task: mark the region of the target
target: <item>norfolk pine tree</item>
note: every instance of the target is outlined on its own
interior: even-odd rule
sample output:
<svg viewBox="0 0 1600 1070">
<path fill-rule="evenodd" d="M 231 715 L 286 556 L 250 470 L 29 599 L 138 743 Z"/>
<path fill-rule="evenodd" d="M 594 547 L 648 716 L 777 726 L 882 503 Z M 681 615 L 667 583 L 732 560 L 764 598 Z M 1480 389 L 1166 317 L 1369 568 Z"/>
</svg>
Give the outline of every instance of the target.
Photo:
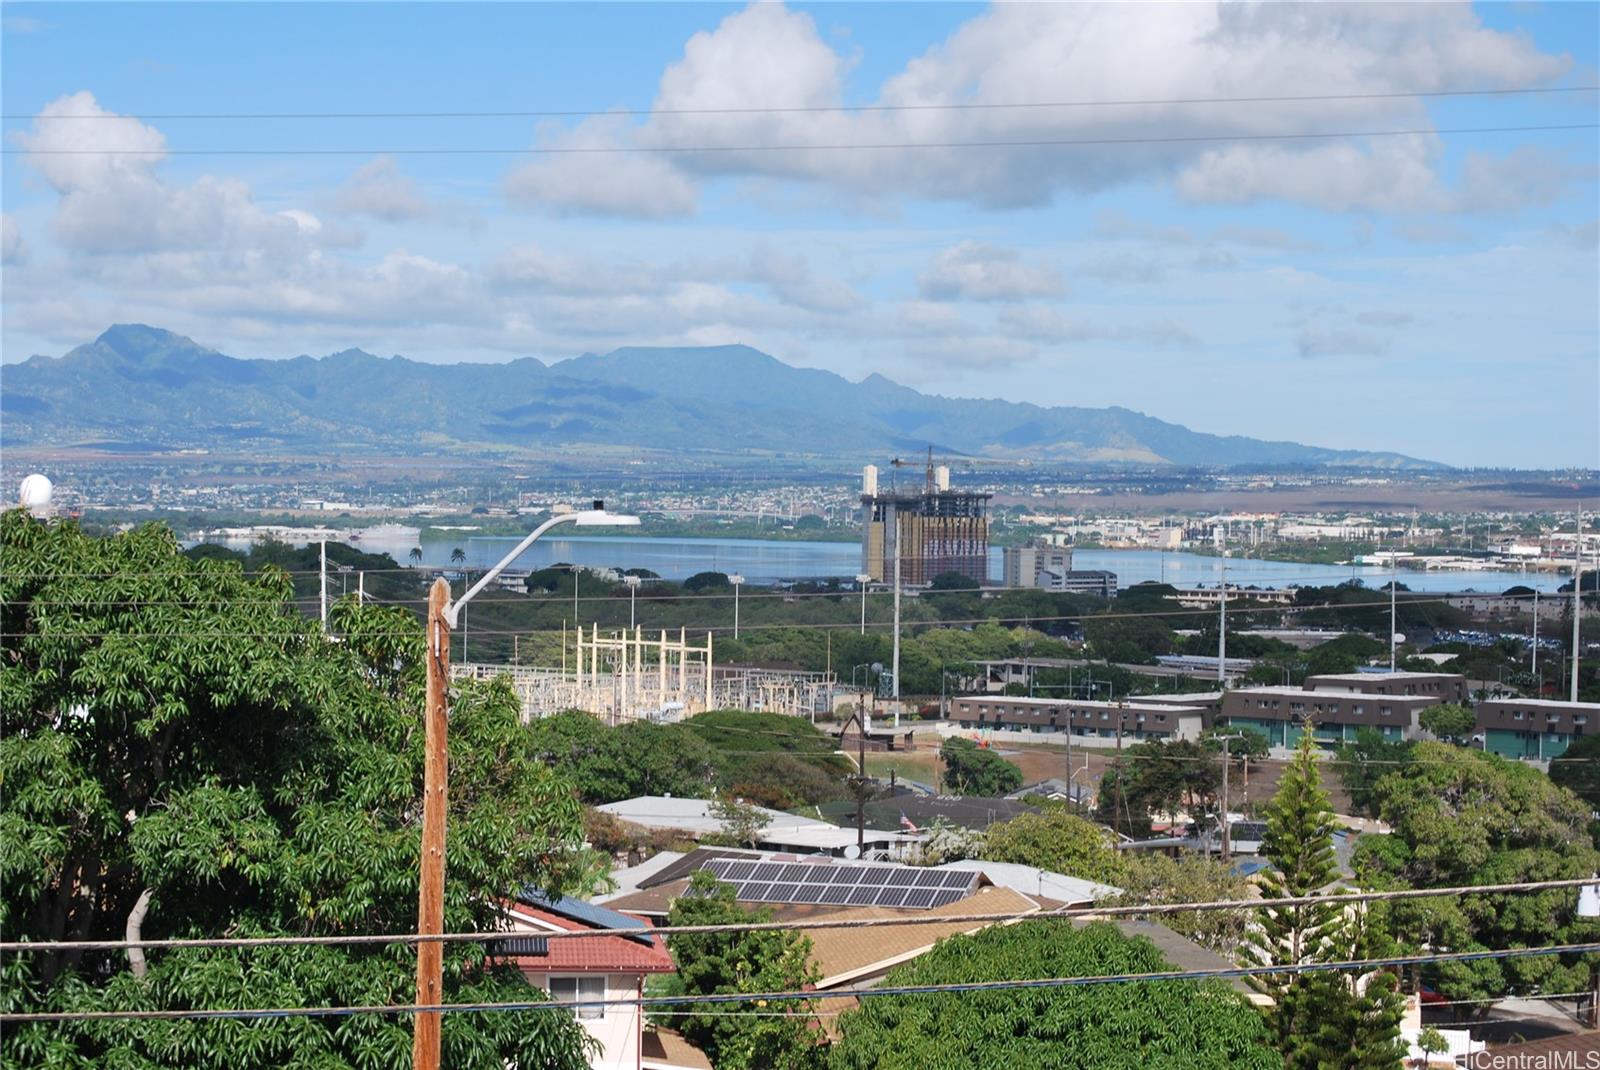
<svg viewBox="0 0 1600 1070">
<path fill-rule="evenodd" d="M 1349 979 L 1335 973 L 1320 971 L 1257 975 L 1250 983 L 1275 1001 L 1265 1016 L 1287 1070 L 1384 1070 L 1398 1066 L 1404 1050 L 1397 1041 L 1400 1007 L 1394 977 L 1385 974 Z M 1293 759 L 1284 772 L 1276 795 L 1266 807 L 1267 830 L 1262 851 L 1274 867 L 1264 872 L 1261 883 L 1263 899 L 1304 897 L 1327 893 L 1338 877 L 1332 838 L 1337 826 L 1328 797 L 1321 788 L 1312 730 L 1307 726 Z M 1314 903 L 1261 909 L 1249 941 L 1257 961 L 1265 965 L 1300 965 L 1362 957 L 1383 938 L 1373 916 L 1359 910 L 1347 914 L 1338 904 Z"/>
</svg>

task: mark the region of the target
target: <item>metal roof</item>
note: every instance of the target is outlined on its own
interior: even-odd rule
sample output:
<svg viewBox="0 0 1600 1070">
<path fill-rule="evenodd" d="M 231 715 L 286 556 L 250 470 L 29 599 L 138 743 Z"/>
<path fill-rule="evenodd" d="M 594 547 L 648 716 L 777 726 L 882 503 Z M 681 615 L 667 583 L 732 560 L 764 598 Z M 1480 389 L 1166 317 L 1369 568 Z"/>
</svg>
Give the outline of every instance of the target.
<svg viewBox="0 0 1600 1070">
<path fill-rule="evenodd" d="M 733 887 L 739 901 L 835 906 L 931 909 L 965 898 L 976 890 L 981 874 L 893 864 L 849 862 L 830 858 L 788 862 L 753 859 L 709 859 L 700 867 Z"/>
<path fill-rule="evenodd" d="M 502 956 L 547 957 L 549 953 L 549 943 L 546 935 L 509 937 L 491 944 L 488 950 L 491 955 Z"/>
<path fill-rule="evenodd" d="M 649 925 L 639 919 L 587 902 L 564 895 L 554 899 L 549 898 L 542 890 L 530 886 L 523 889 L 518 895 L 518 901 L 596 928 L 639 930 L 620 934 L 628 939 L 655 946 Z"/>
</svg>

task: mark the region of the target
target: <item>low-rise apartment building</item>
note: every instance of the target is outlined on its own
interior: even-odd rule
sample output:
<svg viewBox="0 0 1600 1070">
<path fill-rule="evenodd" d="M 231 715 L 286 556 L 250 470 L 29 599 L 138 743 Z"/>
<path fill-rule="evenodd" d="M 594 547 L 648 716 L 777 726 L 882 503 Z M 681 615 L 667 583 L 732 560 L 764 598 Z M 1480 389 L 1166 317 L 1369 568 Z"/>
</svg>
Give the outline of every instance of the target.
<svg viewBox="0 0 1600 1070">
<path fill-rule="evenodd" d="M 996 695 L 960 696 L 952 700 L 950 716 L 962 729 L 1021 732 L 1045 736 L 1070 733 L 1076 738 L 1113 741 L 1119 737 L 1132 743 L 1145 740 L 1196 739 L 1209 723 L 1206 709 L 1200 705 L 1176 705 L 1137 700 L 1124 703 Z"/>
<path fill-rule="evenodd" d="M 1422 697 L 1430 698 L 1433 704 L 1449 703 L 1465 704 L 1469 701 L 1465 677 L 1460 674 L 1398 671 L 1394 672 L 1363 672 L 1309 675 L 1304 680 L 1304 689 L 1325 692 L 1345 692 L 1359 695 Z"/>
<path fill-rule="evenodd" d="M 1250 730 L 1264 735 L 1272 746 L 1291 748 L 1297 745 L 1306 725 L 1311 724 L 1317 741 L 1332 746 L 1354 739 L 1360 728 L 1376 729 L 1387 740 L 1415 739 L 1419 733 L 1418 715 L 1423 710 L 1441 703 L 1440 699 L 1426 695 L 1371 694 L 1316 690 L 1309 687 L 1273 686 L 1231 690 L 1223 693 L 1220 719 L 1232 728 Z"/>
<path fill-rule="evenodd" d="M 1477 705 L 1477 730 L 1483 749 L 1510 758 L 1547 761 L 1561 756 L 1572 743 L 1600 727 L 1600 703 L 1589 703 L 1525 698 L 1485 699 Z"/>
</svg>

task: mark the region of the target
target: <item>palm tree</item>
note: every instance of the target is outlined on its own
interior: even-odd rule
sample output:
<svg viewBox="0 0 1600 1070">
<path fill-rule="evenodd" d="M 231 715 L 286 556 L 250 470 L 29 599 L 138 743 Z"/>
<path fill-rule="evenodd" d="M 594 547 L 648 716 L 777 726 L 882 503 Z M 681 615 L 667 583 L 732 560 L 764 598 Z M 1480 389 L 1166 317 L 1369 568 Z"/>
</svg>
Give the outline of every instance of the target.
<svg viewBox="0 0 1600 1070">
<path fill-rule="evenodd" d="M 409 553 L 409 558 L 413 565 L 421 564 L 423 553 L 420 547 L 413 547 Z"/>
<path fill-rule="evenodd" d="M 453 564 L 463 564 L 466 560 L 466 556 L 464 552 L 460 547 L 456 547 L 451 551 L 450 559 Z"/>
</svg>

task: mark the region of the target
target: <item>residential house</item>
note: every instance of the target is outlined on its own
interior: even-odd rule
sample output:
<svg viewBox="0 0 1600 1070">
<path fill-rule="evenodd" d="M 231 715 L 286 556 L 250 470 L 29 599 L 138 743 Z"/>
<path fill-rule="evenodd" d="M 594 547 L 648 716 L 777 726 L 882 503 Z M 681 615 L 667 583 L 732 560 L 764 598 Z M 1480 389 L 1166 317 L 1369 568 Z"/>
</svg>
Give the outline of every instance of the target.
<svg viewBox="0 0 1600 1070">
<path fill-rule="evenodd" d="M 643 919 L 565 896 L 552 899 L 535 889 L 526 889 L 503 908 L 514 934 L 489 946 L 494 956 L 517 967 L 532 985 L 549 992 L 555 1000 L 573 1004 L 572 1014 L 600 1046 L 590 1065 L 595 1070 L 640 1070 L 644 1065 L 644 1020 L 638 1003 L 618 1002 L 642 998 L 647 975 L 673 973 L 676 967 L 662 937 Z M 551 934 L 585 929 L 626 929 L 624 934 L 577 938 L 551 938 Z M 669 1052 L 657 1039 L 654 1043 L 661 1056 L 650 1064 L 663 1070 L 694 1070 L 696 1063 L 662 1062 Z"/>
</svg>

